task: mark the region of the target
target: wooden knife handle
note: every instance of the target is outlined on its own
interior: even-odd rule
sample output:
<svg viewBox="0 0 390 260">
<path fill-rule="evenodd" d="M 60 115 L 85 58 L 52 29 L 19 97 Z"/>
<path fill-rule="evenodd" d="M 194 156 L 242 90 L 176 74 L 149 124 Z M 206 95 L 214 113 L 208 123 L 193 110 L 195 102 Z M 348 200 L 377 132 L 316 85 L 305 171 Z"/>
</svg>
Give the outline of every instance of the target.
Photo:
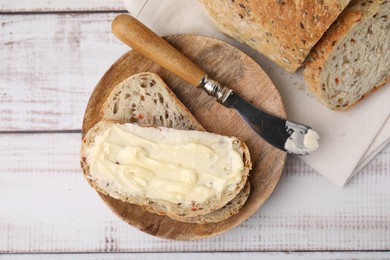
<svg viewBox="0 0 390 260">
<path fill-rule="evenodd" d="M 135 18 L 129 15 L 121 14 L 114 19 L 112 23 L 112 30 L 114 35 L 120 40 L 135 50 L 158 64 L 186 81 L 194 86 L 198 86 L 203 76 L 207 73 L 198 66 L 151 30 Z"/>
</svg>

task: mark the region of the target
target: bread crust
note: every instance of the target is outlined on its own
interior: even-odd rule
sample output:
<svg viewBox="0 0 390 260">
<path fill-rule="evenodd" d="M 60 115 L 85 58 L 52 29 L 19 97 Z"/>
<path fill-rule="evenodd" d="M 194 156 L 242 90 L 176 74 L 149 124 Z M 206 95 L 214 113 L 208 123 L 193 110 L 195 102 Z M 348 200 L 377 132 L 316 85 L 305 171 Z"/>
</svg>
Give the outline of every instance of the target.
<svg viewBox="0 0 390 260">
<path fill-rule="evenodd" d="M 201 131 L 205 131 L 201 125 L 182 103 L 178 100 L 174 94 L 157 74 L 148 72 L 144 72 L 131 76 L 114 88 L 102 107 L 103 120 L 113 123 L 124 123 L 135 122 L 141 125 L 154 127 L 159 126 L 170 127 L 169 121 L 155 120 L 153 116 L 158 115 L 160 108 L 164 107 L 163 103 L 158 102 L 146 107 L 143 107 L 142 112 L 150 112 L 153 117 L 144 116 L 140 117 L 136 107 L 132 105 L 133 100 L 128 95 L 133 95 L 135 100 L 139 100 L 141 95 L 146 93 L 133 92 L 132 80 L 140 79 L 139 84 L 151 85 L 150 83 L 158 84 L 163 96 L 166 101 L 175 106 L 174 112 L 181 115 L 177 119 L 181 122 L 174 122 L 173 128 L 184 129 L 189 129 Z M 248 197 L 250 192 L 250 184 L 245 179 L 245 183 L 241 184 L 241 191 L 230 201 L 226 203 L 230 205 L 214 208 L 212 212 L 203 215 L 193 216 L 179 216 L 176 214 L 168 214 L 170 218 L 185 222 L 194 223 L 205 223 L 218 222 L 226 219 L 237 213 L 244 204 Z M 102 191 L 90 177 L 89 170 L 85 155 L 85 147 L 88 139 L 86 135 L 83 141 L 81 156 L 81 165 L 85 177 L 91 186 L 104 195 L 108 193 Z M 143 208 L 153 213 L 167 215 L 166 210 L 154 203 L 149 204 L 149 203 L 136 203 L 144 206 Z M 117 113 L 112 113 L 116 103 L 120 98 L 128 98 L 131 102 L 124 106 L 129 107 L 136 113 L 129 113 L 129 109 L 117 109 Z M 243 154 L 246 168 L 251 169 L 251 162 L 247 148 L 242 147 L 245 151 Z M 149 94 L 153 97 L 153 93 L 157 91 L 153 88 Z M 173 115 L 172 110 L 169 110 L 168 118 Z M 143 101 L 148 102 L 147 98 Z M 165 119 L 165 112 L 163 114 Z"/>
<path fill-rule="evenodd" d="M 310 59 L 305 65 L 303 73 L 306 83 L 316 96 L 323 104 L 327 106 L 326 98 L 324 95 L 323 88 L 327 86 L 321 86 L 320 79 L 320 74 L 325 65 L 329 58 L 332 52 L 337 47 L 336 45 L 338 41 L 344 37 L 355 24 L 359 22 L 362 16 L 361 12 L 351 12 L 347 10 L 341 14 L 339 18 L 325 34 L 322 38 L 310 53 Z"/>
<path fill-rule="evenodd" d="M 378 0 L 371 1 L 357 0 L 347 7 L 312 50 L 309 55 L 310 59 L 306 63 L 303 71 L 304 79 L 309 89 L 313 92 L 320 102 L 332 110 L 345 111 L 350 109 L 390 81 L 390 74 L 384 81 L 373 87 L 360 98 L 354 102 L 347 105 L 342 105 L 338 107 L 334 107 L 330 105 L 330 100 L 326 97 L 325 92 L 327 86 L 323 83 L 321 83 L 321 73 L 332 54 L 338 47 L 338 44 L 353 30 L 355 26 L 359 26 L 359 23 L 366 17 L 370 16 L 373 12 L 379 8 L 380 1 Z"/>
<path fill-rule="evenodd" d="M 238 213 L 239 211 L 246 201 L 249 195 L 250 191 L 250 183 L 247 181 L 244 187 L 240 193 L 233 199 L 221 208 L 211 213 L 195 217 L 185 217 L 177 218 L 177 220 L 184 222 L 202 224 L 214 222 L 219 222 L 228 218 Z"/>
<path fill-rule="evenodd" d="M 165 83 L 157 74 L 148 72 L 142 72 L 129 77 L 115 87 L 112 91 L 103 105 L 101 111 L 103 119 L 114 120 L 123 122 L 136 123 L 146 126 L 161 126 L 179 129 L 199 130 L 204 131 L 203 127 L 175 95 Z M 160 86 L 158 92 L 153 88 L 158 85 Z M 138 86 L 137 88 L 131 88 L 134 84 Z M 167 103 L 170 103 L 170 108 L 166 107 Z M 121 99 L 127 101 L 121 103 Z M 170 118 L 171 115 L 175 117 Z"/>
<path fill-rule="evenodd" d="M 95 138 L 107 129 L 116 124 L 122 124 L 114 121 L 105 121 L 103 120 L 98 123 L 88 131 L 83 141 L 81 152 L 82 160 L 82 164 L 85 176 L 92 186 L 101 193 L 121 200 L 125 202 L 134 203 L 143 206 L 152 212 L 162 215 L 166 215 L 175 219 L 182 220 L 203 215 L 208 214 L 221 208 L 238 195 L 245 186 L 251 165 L 249 151 L 244 142 L 232 136 L 233 149 L 241 155 L 244 165 L 241 175 L 241 180 L 235 187 L 234 191 L 226 190 L 222 192 L 220 198 L 211 198 L 201 203 L 193 202 L 190 204 L 175 203 L 159 199 L 154 199 L 145 197 L 133 196 L 126 196 L 119 194 L 116 190 L 112 190 L 108 183 L 94 178 L 90 173 L 88 153 L 88 148 L 94 144 Z M 161 132 L 165 131 L 162 127 Z"/>
<path fill-rule="evenodd" d="M 283 68 L 290 72 L 294 72 L 301 66 L 309 52 L 346 6 L 351 0 L 235 0 L 199 0 L 203 5 L 218 28 L 223 32 L 233 38 L 248 45 L 258 51 Z"/>
</svg>

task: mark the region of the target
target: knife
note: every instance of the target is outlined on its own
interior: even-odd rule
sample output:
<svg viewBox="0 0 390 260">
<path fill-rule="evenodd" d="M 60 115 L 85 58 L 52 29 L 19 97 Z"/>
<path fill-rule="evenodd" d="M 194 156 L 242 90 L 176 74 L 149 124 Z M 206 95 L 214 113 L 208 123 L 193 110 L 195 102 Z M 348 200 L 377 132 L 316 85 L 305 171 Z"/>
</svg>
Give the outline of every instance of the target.
<svg viewBox="0 0 390 260">
<path fill-rule="evenodd" d="M 318 149 L 319 145 L 319 136 L 316 131 L 305 125 L 288 121 L 265 112 L 255 107 L 229 88 L 221 85 L 216 81 L 208 77 L 205 71 L 143 24 L 135 18 L 129 15 L 121 14 L 116 17 L 112 23 L 112 31 L 117 38 L 135 50 L 168 70 L 192 85 L 203 89 L 225 107 L 235 109 L 252 129 L 266 141 L 276 147 L 291 154 L 302 155 L 306 155 Z"/>
</svg>

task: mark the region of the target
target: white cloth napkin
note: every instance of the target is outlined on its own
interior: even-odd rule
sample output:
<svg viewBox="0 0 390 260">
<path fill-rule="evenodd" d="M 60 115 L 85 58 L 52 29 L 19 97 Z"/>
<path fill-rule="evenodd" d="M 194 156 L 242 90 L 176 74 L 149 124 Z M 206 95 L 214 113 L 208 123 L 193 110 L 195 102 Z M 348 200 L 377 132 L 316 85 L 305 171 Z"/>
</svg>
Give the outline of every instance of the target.
<svg viewBox="0 0 390 260">
<path fill-rule="evenodd" d="M 302 157 L 304 161 L 318 172 L 339 186 L 343 186 L 349 179 L 363 168 L 376 154 L 390 142 L 390 88 L 389 84 L 347 112 L 334 112 L 320 104 L 305 86 L 301 71 L 291 74 L 285 71 L 264 57 L 248 47 L 225 36 L 217 30 L 197 0 L 124 0 L 129 12 L 161 36 L 181 33 L 205 35 L 220 39 L 237 47 L 257 61 L 268 74 L 281 94 L 287 113 L 288 119 L 309 125 L 319 132 L 321 138 L 319 150 L 310 155 Z"/>
</svg>

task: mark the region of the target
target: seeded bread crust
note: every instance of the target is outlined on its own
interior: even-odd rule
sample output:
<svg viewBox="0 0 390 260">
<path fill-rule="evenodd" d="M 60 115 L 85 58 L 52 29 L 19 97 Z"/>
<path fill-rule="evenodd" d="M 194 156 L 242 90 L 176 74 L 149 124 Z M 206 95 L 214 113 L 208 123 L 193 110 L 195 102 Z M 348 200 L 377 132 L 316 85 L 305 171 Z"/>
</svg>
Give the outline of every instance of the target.
<svg viewBox="0 0 390 260">
<path fill-rule="evenodd" d="M 155 126 L 172 127 L 178 129 L 183 129 L 204 131 L 204 129 L 188 110 L 176 97 L 170 89 L 165 84 L 159 76 L 153 73 L 146 72 L 131 76 L 114 88 L 104 105 L 102 111 L 104 120 L 112 120 L 137 123 L 144 126 Z M 244 204 L 248 197 L 250 192 L 250 186 L 247 181 L 243 190 L 222 208 L 217 209 L 213 212 L 195 217 L 179 216 L 169 216 L 172 218 L 180 221 L 194 223 L 203 223 L 218 222 L 224 220 L 237 213 Z M 143 207 L 147 210 L 153 213 L 166 215 L 166 209 L 153 202 L 149 202 Z M 95 184 L 89 177 L 89 168 L 83 156 L 81 163 L 85 176 L 91 185 L 95 188 Z M 251 167 L 250 159 L 247 156 L 247 166 Z"/>
<path fill-rule="evenodd" d="M 114 198 L 127 202 L 145 206 L 150 210 L 153 208 L 156 213 L 163 214 L 175 219 L 179 219 L 195 217 L 208 214 L 221 208 L 238 195 L 245 186 L 251 165 L 250 161 L 249 152 L 245 144 L 240 140 L 234 137 L 231 137 L 231 141 L 233 145 L 233 149 L 240 154 L 244 164 L 243 170 L 241 174 L 241 180 L 238 184 L 234 185 L 232 190 L 228 187 L 222 192 L 220 196 L 215 196 L 201 203 L 196 202 L 186 203 L 175 203 L 159 199 L 153 199 L 142 196 L 125 195 L 120 193 L 114 188 L 112 188 L 112 183 L 109 183 L 103 180 L 95 179 L 90 173 L 89 163 L 91 159 L 89 158 L 88 149 L 89 147 L 94 145 L 95 139 L 106 130 L 119 123 L 114 121 L 103 121 L 98 122 L 93 128 L 91 128 L 84 138 L 81 153 L 84 163 L 84 167 L 87 179 L 91 181 L 92 185 L 97 191 Z M 195 135 L 199 133 L 217 136 L 216 134 L 208 133 L 193 130 L 191 133 Z M 161 134 L 168 134 L 167 128 L 160 128 Z"/>
<path fill-rule="evenodd" d="M 250 46 L 264 55 L 274 62 L 290 72 L 294 72 L 297 68 L 301 66 L 309 52 L 346 6 L 351 0 L 235 0 L 199 0 L 203 5 L 216 25 L 222 32 L 235 39 Z"/>
<path fill-rule="evenodd" d="M 203 126 L 199 123 L 182 103 L 177 99 L 175 95 L 157 74 L 146 72 L 133 75 L 126 79 L 113 89 L 103 106 L 102 111 L 104 119 L 114 120 L 123 122 L 136 123 L 145 126 L 160 126 L 178 129 L 195 130 L 204 130 Z"/>
<path fill-rule="evenodd" d="M 306 63 L 304 71 L 304 77 L 307 84 L 321 102 L 326 106 L 333 110 L 347 110 L 351 108 L 356 104 L 387 83 L 390 79 L 390 1 L 386 0 L 356 0 L 349 5 L 340 16 L 310 53 L 310 60 Z"/>
<path fill-rule="evenodd" d="M 177 218 L 177 220 L 185 222 L 202 224 L 215 222 L 219 222 L 228 218 L 238 213 L 241 208 L 245 203 L 249 196 L 250 190 L 250 184 L 247 180 L 246 184 L 242 190 L 234 199 L 229 202 L 224 206 L 222 208 L 208 214 L 203 215 L 195 217 L 187 217 Z"/>
</svg>

